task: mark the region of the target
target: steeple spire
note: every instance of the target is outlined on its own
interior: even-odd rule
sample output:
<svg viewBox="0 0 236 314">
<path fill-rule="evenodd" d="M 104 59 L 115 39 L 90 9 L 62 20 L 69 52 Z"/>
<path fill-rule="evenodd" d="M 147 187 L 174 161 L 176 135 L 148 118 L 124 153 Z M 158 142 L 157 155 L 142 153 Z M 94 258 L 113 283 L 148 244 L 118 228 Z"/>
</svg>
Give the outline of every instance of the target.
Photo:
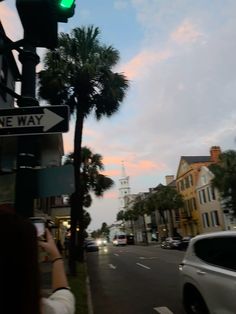
<svg viewBox="0 0 236 314">
<path fill-rule="evenodd" d="M 123 159 L 121 162 L 122 162 L 121 176 L 123 178 L 127 177 L 126 176 L 125 168 Z"/>
</svg>

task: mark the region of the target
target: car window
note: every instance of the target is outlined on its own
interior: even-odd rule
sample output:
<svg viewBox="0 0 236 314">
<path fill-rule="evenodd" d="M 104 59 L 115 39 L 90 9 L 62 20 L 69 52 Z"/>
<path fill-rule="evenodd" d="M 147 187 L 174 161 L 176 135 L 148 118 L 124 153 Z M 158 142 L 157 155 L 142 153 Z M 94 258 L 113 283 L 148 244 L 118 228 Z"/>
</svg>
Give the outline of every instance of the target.
<svg viewBox="0 0 236 314">
<path fill-rule="evenodd" d="M 125 239 L 127 237 L 124 235 L 119 235 L 118 238 L 121 239 Z"/>
<path fill-rule="evenodd" d="M 229 236 L 231 237 L 215 237 L 200 240 L 195 243 L 194 248 L 195 253 L 197 257 L 198 257 L 204 261 L 215 266 L 226 268 L 231 270 L 236 271 L 236 237 Z"/>
</svg>

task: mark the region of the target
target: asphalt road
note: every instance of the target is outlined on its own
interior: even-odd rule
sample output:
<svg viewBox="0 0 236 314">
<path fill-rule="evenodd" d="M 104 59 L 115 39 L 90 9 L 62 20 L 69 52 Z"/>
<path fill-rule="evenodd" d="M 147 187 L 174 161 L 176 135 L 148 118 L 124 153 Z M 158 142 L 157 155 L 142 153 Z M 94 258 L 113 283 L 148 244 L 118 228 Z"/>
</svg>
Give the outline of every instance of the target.
<svg viewBox="0 0 236 314">
<path fill-rule="evenodd" d="M 173 250 L 164 250 L 157 246 L 137 246 L 115 247 L 109 245 L 106 247 L 101 248 L 99 252 L 91 252 L 87 253 L 87 260 L 94 314 L 153 314 L 157 313 L 162 314 L 183 314 L 184 312 L 182 308 L 179 288 L 178 265 L 182 260 L 184 252 Z"/>
</svg>

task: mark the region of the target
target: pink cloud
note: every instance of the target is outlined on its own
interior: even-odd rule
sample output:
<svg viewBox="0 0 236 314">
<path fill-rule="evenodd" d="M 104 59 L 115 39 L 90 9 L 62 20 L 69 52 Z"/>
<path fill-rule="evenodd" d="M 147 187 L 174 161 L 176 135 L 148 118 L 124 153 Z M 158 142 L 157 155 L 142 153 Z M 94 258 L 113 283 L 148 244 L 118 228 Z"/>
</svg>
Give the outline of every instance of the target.
<svg viewBox="0 0 236 314">
<path fill-rule="evenodd" d="M 104 193 L 104 197 L 107 199 L 118 199 L 118 195 L 117 191 L 108 191 Z"/>
<path fill-rule="evenodd" d="M 164 50 L 159 52 L 149 51 L 145 51 L 141 52 L 137 55 L 129 62 L 126 64 L 122 66 L 122 72 L 126 75 L 128 79 L 133 79 L 139 77 L 141 77 L 146 69 L 152 67 L 154 64 L 159 63 L 166 60 L 170 58 L 172 54 L 170 50 Z"/>
<path fill-rule="evenodd" d="M 178 26 L 176 30 L 171 34 L 171 39 L 179 44 L 196 42 L 199 38 L 203 36 L 204 35 L 197 30 L 195 25 L 188 20 L 184 20 L 182 24 Z"/>
</svg>

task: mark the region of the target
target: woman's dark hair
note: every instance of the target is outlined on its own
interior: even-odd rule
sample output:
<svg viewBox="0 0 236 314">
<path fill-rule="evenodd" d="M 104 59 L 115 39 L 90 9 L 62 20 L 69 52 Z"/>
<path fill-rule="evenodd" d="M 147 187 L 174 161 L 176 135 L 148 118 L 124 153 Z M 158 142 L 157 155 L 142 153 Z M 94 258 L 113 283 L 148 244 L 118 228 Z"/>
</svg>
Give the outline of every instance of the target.
<svg viewBox="0 0 236 314">
<path fill-rule="evenodd" d="M 40 285 L 39 274 L 38 251 L 37 237 L 35 228 L 31 222 L 12 213 L 0 211 L 0 308 L 2 313 L 31 314 L 40 314 Z"/>
</svg>

